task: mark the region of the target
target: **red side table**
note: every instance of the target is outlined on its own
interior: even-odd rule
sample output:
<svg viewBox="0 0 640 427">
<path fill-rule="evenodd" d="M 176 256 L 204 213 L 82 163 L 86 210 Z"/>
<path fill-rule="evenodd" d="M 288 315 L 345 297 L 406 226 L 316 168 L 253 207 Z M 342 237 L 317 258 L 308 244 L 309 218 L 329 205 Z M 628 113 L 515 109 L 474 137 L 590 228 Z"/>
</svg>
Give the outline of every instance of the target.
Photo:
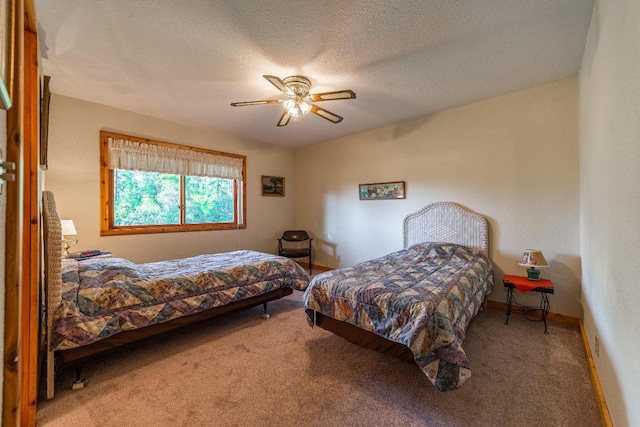
<svg viewBox="0 0 640 427">
<path fill-rule="evenodd" d="M 552 281 L 544 279 L 537 281 L 530 280 L 523 276 L 509 275 L 505 275 L 503 281 L 504 286 L 508 288 L 507 295 L 507 318 L 505 324 L 508 324 L 509 318 L 513 304 L 517 305 L 524 315 L 526 319 L 534 321 L 540 321 L 544 322 L 544 333 L 548 334 L 546 318 L 550 310 L 550 305 L 547 294 L 554 294 L 554 287 Z M 514 287 L 521 292 L 533 291 L 541 294 L 540 307 L 525 306 L 518 303 L 513 294 Z M 541 319 L 527 317 L 527 313 L 540 310 L 541 314 Z"/>
</svg>

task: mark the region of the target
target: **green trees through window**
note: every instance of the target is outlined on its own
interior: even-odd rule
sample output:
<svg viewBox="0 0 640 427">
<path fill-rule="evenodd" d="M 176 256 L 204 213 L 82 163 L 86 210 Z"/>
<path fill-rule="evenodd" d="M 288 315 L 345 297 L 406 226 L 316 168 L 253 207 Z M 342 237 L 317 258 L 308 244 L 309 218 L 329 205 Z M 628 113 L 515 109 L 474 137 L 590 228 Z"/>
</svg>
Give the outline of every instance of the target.
<svg viewBox="0 0 640 427">
<path fill-rule="evenodd" d="M 101 235 L 148 233 L 245 228 L 244 215 L 245 198 L 244 179 L 245 173 L 244 166 L 246 160 L 243 156 L 136 138 L 101 131 L 101 186 L 102 214 Z M 109 161 L 108 139 L 116 137 L 174 148 L 197 151 L 240 159 L 242 180 L 209 176 L 197 176 L 124 169 L 108 169 Z"/>
<path fill-rule="evenodd" d="M 168 225 L 181 223 L 180 212 L 181 199 L 180 194 L 180 175 L 115 169 L 114 174 L 114 185 L 115 189 L 114 206 L 114 226 Z M 230 223 L 234 221 L 234 191 L 233 180 L 218 178 L 185 176 L 184 183 L 184 209 L 185 213 L 184 224 Z"/>
<path fill-rule="evenodd" d="M 185 176 L 185 222 L 189 224 L 218 223 L 225 223 L 234 222 L 234 189 L 233 180 L 227 179 L 190 176 Z"/>
<path fill-rule="evenodd" d="M 140 171 L 134 171 L 114 169 L 114 178 L 115 195 L 114 200 L 114 226 L 123 226 L 175 224 L 180 224 L 180 188 L 179 184 L 180 180 L 178 175 L 174 175 Z"/>
</svg>

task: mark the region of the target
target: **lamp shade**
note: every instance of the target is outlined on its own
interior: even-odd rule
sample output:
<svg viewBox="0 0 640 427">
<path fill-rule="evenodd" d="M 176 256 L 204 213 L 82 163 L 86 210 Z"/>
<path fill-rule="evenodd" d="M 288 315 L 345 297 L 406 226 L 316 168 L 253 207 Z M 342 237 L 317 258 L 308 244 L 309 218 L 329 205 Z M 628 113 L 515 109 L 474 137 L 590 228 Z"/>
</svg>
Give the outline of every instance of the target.
<svg viewBox="0 0 640 427">
<path fill-rule="evenodd" d="M 74 225 L 73 220 L 61 220 L 61 232 L 62 236 L 78 235 Z"/>
<path fill-rule="evenodd" d="M 519 264 L 520 266 L 529 267 L 535 268 L 548 267 L 548 264 L 541 251 L 536 249 L 526 249 Z"/>
</svg>

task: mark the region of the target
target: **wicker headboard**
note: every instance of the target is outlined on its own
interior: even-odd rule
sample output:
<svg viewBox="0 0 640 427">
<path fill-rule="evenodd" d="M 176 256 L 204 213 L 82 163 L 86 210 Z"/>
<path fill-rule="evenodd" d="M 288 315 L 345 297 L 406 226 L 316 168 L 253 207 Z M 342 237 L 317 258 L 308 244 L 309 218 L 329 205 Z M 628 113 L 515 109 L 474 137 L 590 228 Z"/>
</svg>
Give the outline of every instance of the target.
<svg viewBox="0 0 640 427">
<path fill-rule="evenodd" d="M 479 249 L 488 252 L 489 247 L 488 226 L 486 219 L 480 215 L 465 209 L 451 202 L 436 202 L 428 205 L 416 212 L 410 214 L 405 217 L 403 226 L 404 240 L 403 244 L 405 249 L 415 244 L 427 242 L 441 242 L 452 243 Z"/>
<path fill-rule="evenodd" d="M 47 342 L 47 398 L 50 399 L 54 397 L 54 353 L 52 350 L 52 332 L 54 320 L 61 303 L 62 271 L 62 243 L 61 224 L 56 207 L 55 200 L 52 192 L 44 190 L 42 194 L 43 208 L 44 261 L 45 276 L 46 322 L 45 326 Z"/>
<path fill-rule="evenodd" d="M 56 309 L 60 306 L 61 300 L 61 291 L 62 279 L 61 275 L 62 253 L 62 245 L 61 224 L 56 207 L 55 200 L 52 192 L 48 191 L 43 191 L 42 195 L 43 199 L 43 216 L 44 238 L 44 259 L 46 294 L 46 300 L 47 330 L 49 331 L 52 326 Z"/>
</svg>

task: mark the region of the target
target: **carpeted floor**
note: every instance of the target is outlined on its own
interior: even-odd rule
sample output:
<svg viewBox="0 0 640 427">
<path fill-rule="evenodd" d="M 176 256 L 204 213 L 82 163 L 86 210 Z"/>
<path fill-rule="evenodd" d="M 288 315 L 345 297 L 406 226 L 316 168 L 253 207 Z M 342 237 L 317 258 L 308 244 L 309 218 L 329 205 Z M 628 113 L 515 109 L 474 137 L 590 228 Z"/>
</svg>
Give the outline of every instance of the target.
<svg viewBox="0 0 640 427">
<path fill-rule="evenodd" d="M 48 402 L 42 397 L 38 407 L 37 426 L 443 426 L 602 426 L 578 328 L 550 323 L 548 335 L 543 334 L 543 324 L 525 320 L 518 312 L 513 315 L 508 326 L 504 325 L 505 313 L 485 308 L 471 323 L 464 346 L 471 363 L 472 377 L 457 391 L 439 393 L 416 366 L 354 345 L 321 329 L 308 327 L 302 308 L 301 291 L 292 295 L 270 304 L 271 319 L 263 321 L 261 307 L 230 315 L 101 358 L 86 366 L 83 373 L 90 382 L 85 390 L 73 391 L 68 389 L 74 377 L 73 368 L 65 369 L 57 376 L 55 399 Z"/>
</svg>

